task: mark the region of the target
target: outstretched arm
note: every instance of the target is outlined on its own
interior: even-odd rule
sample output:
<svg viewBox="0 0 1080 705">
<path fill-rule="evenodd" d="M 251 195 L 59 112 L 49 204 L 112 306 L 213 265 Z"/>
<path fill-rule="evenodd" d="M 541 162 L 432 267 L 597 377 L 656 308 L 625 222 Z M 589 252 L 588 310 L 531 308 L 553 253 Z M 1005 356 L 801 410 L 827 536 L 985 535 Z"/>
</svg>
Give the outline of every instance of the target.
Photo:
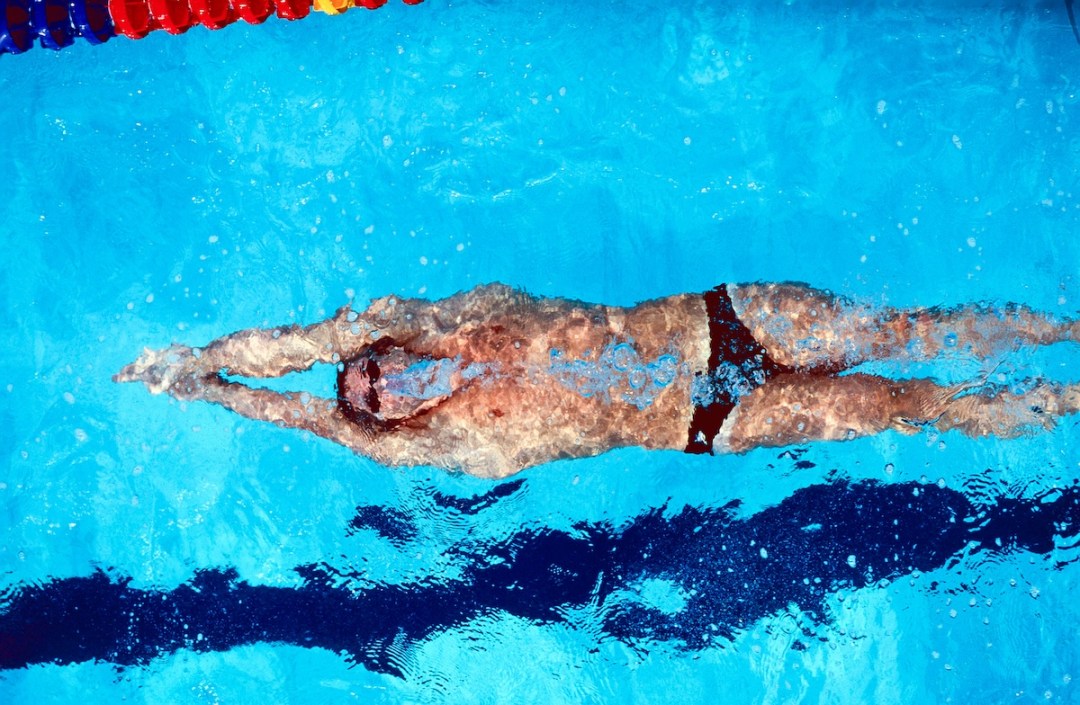
<svg viewBox="0 0 1080 705">
<path fill-rule="evenodd" d="M 378 341 L 392 339 L 397 346 L 422 354 L 452 357 L 467 347 L 467 334 L 497 313 L 531 304 L 534 300 L 503 285 L 487 285 L 436 302 L 388 296 L 374 300 L 364 312 L 356 312 L 347 304 L 326 320 L 307 326 L 292 325 L 266 329 L 256 328 L 238 331 L 217 339 L 200 349 L 177 345 L 158 351 L 145 350 L 140 358 L 126 367 L 115 377 L 116 381 L 144 381 L 153 393 L 168 391 L 169 378 L 193 374 L 207 376 L 221 373 L 249 377 L 279 377 L 289 373 L 308 369 L 317 363 L 335 364 L 353 358 Z M 161 368 L 156 376 L 166 383 L 162 387 L 148 371 L 155 367 Z"/>
<path fill-rule="evenodd" d="M 140 360 L 161 357 L 161 362 L 136 370 L 132 364 L 114 378 L 118 381 L 141 381 L 154 393 L 165 392 L 181 400 L 200 400 L 218 404 L 247 418 L 270 422 L 282 427 L 305 430 L 349 448 L 356 453 L 384 464 L 398 466 L 433 465 L 488 477 L 501 477 L 520 470 L 522 465 L 510 459 L 498 447 L 475 447 L 467 443 L 454 443 L 451 439 L 461 441 L 473 428 L 460 410 L 436 416 L 440 419 L 433 423 L 430 413 L 445 405 L 470 408 L 475 402 L 467 392 L 458 399 L 435 402 L 424 413 L 408 422 L 388 423 L 369 417 L 345 417 L 335 401 L 302 393 L 279 393 L 228 381 L 219 374 L 203 375 L 195 372 L 195 366 L 188 364 L 191 354 L 175 347 L 167 351 L 148 351 Z M 470 385 L 470 391 L 484 391 Z"/>
<path fill-rule="evenodd" d="M 329 319 L 307 326 L 292 325 L 265 329 L 256 328 L 239 331 L 219 338 L 200 350 L 194 350 L 194 365 L 205 374 L 224 373 L 248 377 L 279 377 L 291 372 L 305 370 L 317 363 L 335 363 L 352 358 L 377 341 L 391 338 L 400 346 L 429 354 L 455 336 L 451 334 L 470 318 L 486 319 L 494 311 L 511 307 L 525 300 L 525 296 L 502 285 L 488 285 L 435 302 L 389 296 L 374 300 L 364 312 L 357 312 L 347 305 L 341 308 Z M 175 346 L 169 350 L 185 352 L 189 349 Z"/>
<path fill-rule="evenodd" d="M 373 423 L 369 425 L 361 425 L 345 417 L 334 400 L 312 396 L 306 393 L 279 393 L 228 381 L 216 375 L 199 380 L 197 393 L 192 397 L 218 404 L 247 418 L 274 423 L 281 427 L 303 429 L 347 447 L 360 454 L 372 456 L 378 430 Z"/>
<path fill-rule="evenodd" d="M 407 348 L 415 343 L 426 352 L 462 323 L 463 316 L 482 314 L 485 310 L 503 305 L 511 298 L 507 287 L 489 286 L 436 302 L 390 297 L 373 300 L 367 310 L 358 313 L 346 305 L 328 319 L 311 325 L 244 330 L 221 337 L 201 349 L 178 345 L 161 350 L 148 350 L 113 377 L 116 382 L 143 382 L 152 394 L 167 393 L 185 401 L 198 399 L 215 402 L 247 417 L 308 430 L 369 455 L 377 424 L 374 419 L 367 429 L 344 416 L 333 401 L 313 398 L 306 394 L 282 394 L 229 382 L 222 375 L 253 377 L 278 377 L 294 371 L 306 370 L 318 363 L 340 363 L 356 356 L 375 343 L 385 341 Z"/>
<path fill-rule="evenodd" d="M 198 368 L 209 375 L 223 371 L 227 374 L 251 377 L 278 377 L 291 372 L 305 370 L 317 363 L 335 363 L 357 355 L 371 341 L 370 326 L 346 305 L 329 319 L 307 326 L 294 325 L 265 329 L 258 328 L 239 331 L 219 338 L 197 352 L 195 358 Z"/>
<path fill-rule="evenodd" d="M 152 393 L 172 392 L 173 383 L 186 378 L 209 378 L 222 373 L 250 377 L 279 377 L 291 372 L 306 370 L 319 362 L 334 363 L 358 355 L 371 338 L 371 329 L 360 320 L 360 316 L 345 306 L 331 318 L 305 327 L 295 325 L 266 329 L 255 328 L 240 331 L 218 338 L 202 349 L 176 344 L 161 350 L 145 349 L 140 357 L 120 370 L 113 378 L 117 382 L 143 382 Z"/>
<path fill-rule="evenodd" d="M 542 367 L 549 360 L 549 344 L 574 355 L 588 355 L 610 339 L 606 308 L 560 300 L 538 300 L 501 285 L 488 285 L 435 302 L 391 296 L 374 300 L 363 313 L 344 308 L 328 320 L 308 326 L 246 330 L 222 337 L 200 350 L 178 345 L 162 350 L 149 350 L 114 376 L 117 382 L 142 382 L 152 394 L 167 393 L 179 399 L 212 401 L 249 418 L 307 430 L 382 462 L 394 465 L 434 465 L 489 476 L 503 476 L 521 469 L 526 455 L 518 446 L 535 442 L 492 428 L 488 412 L 502 416 L 502 409 L 526 409 L 515 396 L 520 393 L 511 376 L 502 392 L 484 385 L 464 385 L 448 399 L 432 399 L 408 417 L 391 423 L 342 413 L 335 402 L 299 394 L 281 394 L 228 381 L 224 376 L 274 377 L 306 369 L 319 362 L 341 363 L 384 343 L 417 356 L 504 365 L 506 375 L 529 363 L 530 342 L 541 341 L 534 354 Z M 545 410 L 532 408 L 522 412 L 529 419 Z M 560 331 L 551 342 L 545 337 L 552 328 Z"/>
<path fill-rule="evenodd" d="M 373 419 L 370 424 L 357 423 L 345 417 L 335 401 L 303 393 L 280 393 L 228 381 L 216 372 L 206 373 L 191 349 L 177 346 L 161 351 L 148 350 L 134 363 L 126 367 L 113 378 L 120 382 L 142 381 L 153 394 L 167 393 L 181 400 L 200 400 L 215 403 L 250 419 L 270 422 L 279 426 L 306 430 L 345 446 L 360 454 L 374 456 L 376 438 L 381 430 Z"/>
</svg>

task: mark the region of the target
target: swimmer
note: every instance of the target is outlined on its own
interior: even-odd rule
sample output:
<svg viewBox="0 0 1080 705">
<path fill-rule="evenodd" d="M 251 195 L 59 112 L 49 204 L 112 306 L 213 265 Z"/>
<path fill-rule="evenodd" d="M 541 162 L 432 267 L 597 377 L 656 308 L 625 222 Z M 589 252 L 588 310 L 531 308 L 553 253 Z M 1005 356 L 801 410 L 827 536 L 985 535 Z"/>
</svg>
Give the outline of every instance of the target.
<svg viewBox="0 0 1080 705">
<path fill-rule="evenodd" d="M 945 386 L 928 379 L 892 379 L 848 370 L 870 361 L 928 361 L 949 353 L 984 359 L 1016 347 L 1080 340 L 1080 325 L 1017 306 L 966 305 L 952 308 L 896 309 L 861 303 L 800 284 L 723 285 L 705 294 L 676 295 L 625 308 L 534 296 L 496 283 L 435 301 L 392 296 L 376 299 L 362 313 L 343 306 L 333 317 L 312 325 L 238 331 L 199 349 L 178 345 L 144 354 L 113 377 L 118 382 L 143 382 L 151 393 L 218 404 L 249 418 L 312 432 L 389 466 L 433 466 L 496 479 L 551 460 L 592 456 L 626 445 L 702 453 L 741 453 L 754 448 L 856 438 L 891 430 L 909 434 L 928 428 L 1008 438 L 1053 426 L 1056 418 L 1080 411 L 1080 387 L 1036 380 L 1015 391 L 984 382 Z M 251 387 L 225 377 L 267 378 L 308 369 L 319 362 L 338 366 L 336 400 Z"/>
</svg>

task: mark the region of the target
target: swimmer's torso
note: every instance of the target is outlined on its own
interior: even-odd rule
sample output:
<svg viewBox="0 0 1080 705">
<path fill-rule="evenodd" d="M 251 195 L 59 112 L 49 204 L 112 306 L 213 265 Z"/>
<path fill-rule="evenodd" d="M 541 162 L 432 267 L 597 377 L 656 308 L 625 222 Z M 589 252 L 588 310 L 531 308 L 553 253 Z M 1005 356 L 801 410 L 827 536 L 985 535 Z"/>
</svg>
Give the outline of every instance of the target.
<svg viewBox="0 0 1080 705">
<path fill-rule="evenodd" d="M 347 385 L 339 391 L 354 404 L 360 404 L 378 420 L 424 430 L 424 434 L 386 433 L 385 443 L 409 442 L 433 464 L 456 466 L 474 474 L 498 476 L 553 459 L 601 453 L 613 447 L 636 445 L 652 448 L 684 449 L 693 410 L 691 395 L 693 380 L 709 366 L 709 331 L 702 297 L 686 294 L 648 302 L 629 309 L 561 300 L 537 299 L 499 285 L 471 291 L 414 311 L 411 300 L 383 299 L 378 310 L 389 323 L 413 315 L 419 319 L 409 340 L 394 341 L 380 352 L 346 364 Z"/>
</svg>

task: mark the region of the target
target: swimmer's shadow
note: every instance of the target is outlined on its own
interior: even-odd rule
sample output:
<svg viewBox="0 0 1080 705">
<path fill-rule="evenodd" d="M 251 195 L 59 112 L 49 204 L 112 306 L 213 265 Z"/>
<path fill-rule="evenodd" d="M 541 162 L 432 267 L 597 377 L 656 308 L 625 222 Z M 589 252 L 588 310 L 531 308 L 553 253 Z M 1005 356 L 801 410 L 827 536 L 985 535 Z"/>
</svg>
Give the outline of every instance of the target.
<svg viewBox="0 0 1080 705">
<path fill-rule="evenodd" d="M 416 539 L 418 534 L 415 512 L 377 505 L 360 505 L 347 527 L 346 534 L 350 537 L 363 530 L 370 530 L 399 549 Z M 499 501 L 516 493 L 525 483 L 524 478 L 502 483 L 485 493 L 470 497 L 456 497 L 437 491 L 430 492 L 429 496 L 437 510 L 450 512 L 462 516 L 475 516 Z"/>
<path fill-rule="evenodd" d="M 545 527 L 524 528 L 496 541 L 458 543 L 445 552 L 461 562 L 461 574 L 453 581 L 424 580 L 425 587 L 440 585 L 454 593 L 453 605 L 471 605 L 470 609 L 445 613 L 441 624 L 414 625 L 413 636 L 446 630 L 474 615 L 500 611 L 539 623 L 566 622 L 575 610 L 592 609 L 601 634 L 625 643 L 666 642 L 691 651 L 731 640 L 761 619 L 794 610 L 804 616 L 792 648 L 803 648 L 817 626 L 830 621 L 829 606 L 836 592 L 885 584 L 907 574 L 962 570 L 965 557 L 981 554 L 1003 555 L 1022 550 L 1048 557 L 1080 536 L 1080 484 L 1034 498 L 995 497 L 990 504 L 976 504 L 962 492 L 934 484 L 837 481 L 798 490 L 777 505 L 740 518 L 738 501 L 717 507 L 685 507 L 673 514 L 665 508 L 652 510 L 618 527 L 604 522 L 578 522 L 568 532 Z M 520 483 L 511 483 L 472 499 L 445 498 L 448 510 L 474 515 L 518 490 Z M 389 533 L 383 524 L 382 535 L 399 540 L 416 535 L 403 529 L 408 521 L 397 515 Z M 355 526 L 373 528 L 371 516 L 385 520 L 394 514 L 363 507 Z M 1050 567 L 1058 571 L 1066 564 L 1058 560 Z"/>
<path fill-rule="evenodd" d="M 370 583 L 317 563 L 295 568 L 303 582 L 293 586 L 253 585 L 239 578 L 235 569 L 199 571 L 191 581 L 168 590 L 132 588 L 131 578 L 102 573 L 19 587 L 0 602 L 0 671 L 38 663 L 70 663 L 96 660 L 138 666 L 177 650 L 222 651 L 249 643 L 277 643 L 326 649 L 373 670 L 406 677 L 414 669 L 416 644 L 478 619 L 506 615 L 537 624 L 565 623 L 646 651 L 661 642 L 684 652 L 711 648 L 766 620 L 790 613 L 799 614 L 797 628 L 827 624 L 837 591 L 870 589 L 903 576 L 934 571 L 968 581 L 964 558 L 1026 551 L 1043 558 L 1048 570 L 1062 570 L 1064 552 L 1080 536 L 1080 483 L 1033 497 L 990 497 L 979 505 L 961 491 L 931 483 L 838 482 L 799 489 L 776 505 L 747 516 L 738 515 L 736 506 L 652 510 L 618 526 L 605 522 L 580 522 L 568 530 L 532 525 L 484 542 L 471 535 L 446 551 L 455 570 L 436 560 L 429 572 L 400 583 Z M 409 518 L 362 507 L 353 530 L 371 528 L 394 540 L 409 541 Z M 522 487 L 510 482 L 474 499 L 444 499 L 448 512 L 479 513 Z M 812 629 L 792 639 L 792 648 L 802 648 Z"/>
</svg>

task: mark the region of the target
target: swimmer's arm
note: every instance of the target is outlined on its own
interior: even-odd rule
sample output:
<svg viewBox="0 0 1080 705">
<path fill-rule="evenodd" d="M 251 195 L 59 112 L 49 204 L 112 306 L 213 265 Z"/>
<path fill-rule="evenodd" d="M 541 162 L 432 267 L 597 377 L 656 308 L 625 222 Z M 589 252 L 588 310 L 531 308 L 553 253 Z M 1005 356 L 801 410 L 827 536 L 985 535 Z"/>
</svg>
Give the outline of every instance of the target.
<svg viewBox="0 0 1080 705">
<path fill-rule="evenodd" d="M 152 393 L 167 392 L 173 381 L 187 377 L 209 377 L 223 374 L 257 378 L 279 377 L 292 372 L 307 370 L 317 363 L 337 363 L 357 356 L 376 340 L 385 335 L 385 331 L 372 324 L 366 314 L 353 312 L 349 306 L 344 306 L 330 319 L 307 326 L 294 325 L 267 329 L 257 328 L 242 330 L 219 338 L 200 349 L 177 344 L 161 350 L 146 349 L 138 359 L 123 368 L 113 379 L 119 382 L 144 381 Z"/>
<path fill-rule="evenodd" d="M 502 285 L 487 285 L 435 302 L 390 296 L 375 300 L 365 311 L 357 313 L 348 304 L 327 320 L 307 326 L 291 326 L 268 329 L 253 328 L 226 335 L 197 350 L 180 344 L 159 350 L 145 349 L 140 357 L 113 376 L 116 382 L 143 382 L 152 393 L 174 392 L 175 383 L 187 379 L 209 379 L 222 374 L 246 377 L 279 377 L 291 372 L 307 370 L 317 363 L 336 363 L 353 358 L 379 342 L 391 343 L 412 352 L 440 357 L 453 357 L 471 349 L 470 333 L 485 329 L 483 323 L 500 313 L 509 310 L 527 311 L 536 304 L 531 297 Z"/>
<path fill-rule="evenodd" d="M 143 382 L 153 394 L 166 393 L 183 401 L 205 401 L 217 404 L 253 420 L 270 422 L 282 427 L 306 430 L 378 461 L 394 464 L 418 464 L 412 460 L 413 452 L 408 443 L 399 443 L 392 449 L 379 442 L 387 433 L 375 423 L 365 424 L 347 419 L 334 400 L 317 397 L 304 393 L 280 393 L 225 380 L 220 374 L 203 374 L 194 367 L 192 353 L 175 347 L 165 351 L 146 351 L 138 362 L 124 368 L 114 379 L 119 382 Z M 395 434 L 408 441 L 412 434 L 396 429 Z"/>
<path fill-rule="evenodd" d="M 420 299 L 402 299 L 393 295 L 374 300 L 364 312 L 357 312 L 349 305 L 343 306 L 329 319 L 307 326 L 292 325 L 268 329 L 253 328 L 226 335 L 195 352 L 199 371 L 207 375 L 220 373 L 248 377 L 278 377 L 293 372 L 307 370 L 317 363 L 336 363 L 353 358 L 381 340 L 392 340 L 398 345 L 409 349 L 415 343 L 421 347 L 416 352 L 430 352 L 431 345 L 453 329 L 463 306 L 473 305 L 482 310 L 473 299 L 490 295 L 494 288 L 486 286 L 435 303 Z"/>
<path fill-rule="evenodd" d="M 332 318 L 307 326 L 292 325 L 267 329 L 256 328 L 243 330 L 218 338 L 199 350 L 179 345 L 158 351 L 146 350 L 142 356 L 116 376 L 117 381 L 146 381 L 152 392 L 164 391 L 168 385 L 156 389 L 146 379 L 144 371 L 154 367 L 162 367 L 161 377 L 178 377 L 190 374 L 207 377 L 221 373 L 254 378 L 279 377 L 292 372 L 307 370 L 317 363 L 336 363 L 353 358 L 378 341 L 389 339 L 401 347 L 422 354 L 444 354 L 452 357 L 462 345 L 455 346 L 457 328 L 467 318 L 472 323 L 485 320 L 498 311 L 532 302 L 530 298 L 503 285 L 487 285 L 435 302 L 390 296 L 374 300 L 364 312 L 357 312 L 347 305 L 338 310 Z"/>
<path fill-rule="evenodd" d="M 312 396 L 305 393 L 278 393 L 267 389 L 250 387 L 223 379 L 218 374 L 198 381 L 195 386 L 178 395 L 183 398 L 204 400 L 224 407 L 249 419 L 269 422 L 281 427 L 305 430 L 349 448 L 360 454 L 372 455 L 377 433 L 375 427 L 367 428 L 351 421 L 343 415 L 334 400 Z"/>
<path fill-rule="evenodd" d="M 370 342 L 369 336 L 362 334 L 368 330 L 355 312 L 346 305 L 331 318 L 308 326 L 288 326 L 265 329 L 256 328 L 239 331 L 219 338 L 196 353 L 197 369 L 210 376 L 223 371 L 227 374 L 249 377 L 278 377 L 291 372 L 307 370 L 317 363 L 334 363 L 354 357 Z"/>
</svg>

